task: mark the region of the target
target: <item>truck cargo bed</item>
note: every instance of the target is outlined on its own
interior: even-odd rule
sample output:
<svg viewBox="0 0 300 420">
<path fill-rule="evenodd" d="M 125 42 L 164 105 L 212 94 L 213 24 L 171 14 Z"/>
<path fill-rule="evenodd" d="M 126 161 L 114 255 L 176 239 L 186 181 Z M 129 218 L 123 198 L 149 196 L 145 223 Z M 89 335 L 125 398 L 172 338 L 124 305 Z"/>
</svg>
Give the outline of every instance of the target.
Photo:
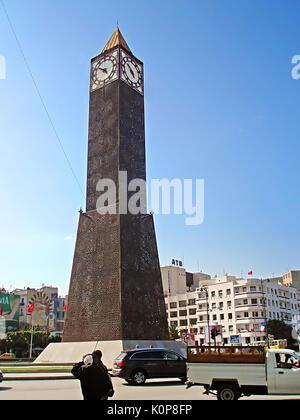
<svg viewBox="0 0 300 420">
<path fill-rule="evenodd" d="M 188 363 L 218 363 L 227 364 L 225 363 L 233 364 L 237 363 L 238 364 L 265 364 L 265 354 L 264 347 L 260 346 L 251 346 L 247 347 L 235 346 L 194 346 L 192 347 L 188 347 L 187 352 L 187 359 Z"/>
</svg>

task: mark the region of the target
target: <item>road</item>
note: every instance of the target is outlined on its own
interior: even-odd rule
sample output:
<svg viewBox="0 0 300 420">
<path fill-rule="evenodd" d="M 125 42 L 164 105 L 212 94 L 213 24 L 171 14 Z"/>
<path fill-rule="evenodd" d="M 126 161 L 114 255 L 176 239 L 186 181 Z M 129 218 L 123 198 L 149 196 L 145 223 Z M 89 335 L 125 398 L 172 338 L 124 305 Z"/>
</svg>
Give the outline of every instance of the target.
<svg viewBox="0 0 300 420">
<path fill-rule="evenodd" d="M 0 400 L 82 400 L 82 396 L 79 381 L 71 379 L 67 380 L 55 380 L 51 380 L 5 381 L 0 385 Z M 187 400 L 216 400 L 215 396 L 209 396 L 203 395 L 203 387 L 193 387 L 187 390 L 185 386 L 178 380 L 148 380 L 145 385 L 141 387 L 130 386 L 126 382 L 119 378 L 113 378 L 115 394 L 112 400 L 167 400 L 178 400 L 182 401 Z M 266 396 L 253 396 L 241 398 L 241 400 L 249 400 L 278 399 L 278 397 Z M 280 395 L 279 399 L 300 399 L 300 397 L 290 396 L 281 397 Z"/>
</svg>

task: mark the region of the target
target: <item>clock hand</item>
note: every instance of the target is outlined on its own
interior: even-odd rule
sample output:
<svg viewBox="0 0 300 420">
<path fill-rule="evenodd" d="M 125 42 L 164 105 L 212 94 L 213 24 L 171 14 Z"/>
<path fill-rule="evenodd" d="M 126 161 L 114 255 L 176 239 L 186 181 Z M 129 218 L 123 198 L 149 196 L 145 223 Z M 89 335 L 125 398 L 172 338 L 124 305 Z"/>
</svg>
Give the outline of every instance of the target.
<svg viewBox="0 0 300 420">
<path fill-rule="evenodd" d="M 103 68 L 100 67 L 100 70 L 105 73 L 107 74 L 107 69 Z"/>
<path fill-rule="evenodd" d="M 130 65 L 128 65 L 130 72 L 133 78 L 134 77 L 135 77 L 134 73 Z"/>
</svg>

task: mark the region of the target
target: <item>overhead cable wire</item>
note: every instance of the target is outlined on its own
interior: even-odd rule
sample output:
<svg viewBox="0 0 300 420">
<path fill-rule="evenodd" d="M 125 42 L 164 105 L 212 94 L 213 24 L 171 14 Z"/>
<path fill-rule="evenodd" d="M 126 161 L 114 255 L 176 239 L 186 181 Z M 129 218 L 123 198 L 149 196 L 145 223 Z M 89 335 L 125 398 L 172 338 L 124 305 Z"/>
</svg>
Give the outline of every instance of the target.
<svg viewBox="0 0 300 420">
<path fill-rule="evenodd" d="M 34 85 L 36 91 L 46 115 L 61 149 L 77 185 L 78 186 L 83 197 L 86 199 L 85 193 L 84 193 L 80 183 L 74 169 L 68 156 L 66 152 L 61 139 L 57 131 L 53 121 L 48 110 L 45 102 L 42 96 L 39 88 L 24 52 L 24 51 L 15 30 L 6 8 L 3 0 L 0 0 L 4 13 L 7 19 L 9 25 L 17 44 L 31 79 Z"/>
</svg>

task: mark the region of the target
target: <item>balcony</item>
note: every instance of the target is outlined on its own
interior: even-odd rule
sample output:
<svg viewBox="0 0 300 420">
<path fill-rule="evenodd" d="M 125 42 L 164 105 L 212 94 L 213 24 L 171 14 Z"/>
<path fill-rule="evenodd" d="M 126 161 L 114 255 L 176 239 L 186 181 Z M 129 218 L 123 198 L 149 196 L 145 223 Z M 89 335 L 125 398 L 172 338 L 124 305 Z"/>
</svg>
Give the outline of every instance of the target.
<svg viewBox="0 0 300 420">
<path fill-rule="evenodd" d="M 264 293 L 260 291 L 256 291 L 250 292 L 251 291 L 243 292 L 242 291 L 234 294 L 234 299 L 251 298 L 259 298 L 259 299 L 263 298 L 265 294 Z"/>
<path fill-rule="evenodd" d="M 247 323 L 261 323 L 265 321 L 265 317 L 260 316 L 258 317 L 238 317 L 237 315 L 236 320 L 236 324 Z"/>
<path fill-rule="evenodd" d="M 197 323 L 198 324 L 203 324 L 207 325 L 208 321 L 209 320 L 205 319 L 199 320 L 198 318 Z"/>
<path fill-rule="evenodd" d="M 245 311 L 247 312 L 248 310 L 252 312 L 255 311 L 263 311 L 265 308 L 266 307 L 262 304 L 249 304 L 251 303 L 246 304 L 240 303 L 242 304 L 236 304 L 235 307 L 235 311 L 237 312 L 241 311 Z"/>
</svg>

